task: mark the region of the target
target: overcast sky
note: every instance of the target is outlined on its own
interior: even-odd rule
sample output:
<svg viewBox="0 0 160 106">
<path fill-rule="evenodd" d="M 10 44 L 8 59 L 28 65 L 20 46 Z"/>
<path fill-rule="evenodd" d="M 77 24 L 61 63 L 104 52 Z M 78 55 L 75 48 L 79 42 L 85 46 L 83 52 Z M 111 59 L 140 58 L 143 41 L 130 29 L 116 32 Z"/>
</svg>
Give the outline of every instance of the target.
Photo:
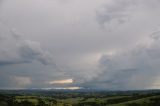
<svg viewBox="0 0 160 106">
<path fill-rule="evenodd" d="M 0 0 L 0 88 L 73 88 L 93 88 L 114 90 L 135 89 L 156 89 L 160 88 L 160 10 L 160 0 Z"/>
</svg>

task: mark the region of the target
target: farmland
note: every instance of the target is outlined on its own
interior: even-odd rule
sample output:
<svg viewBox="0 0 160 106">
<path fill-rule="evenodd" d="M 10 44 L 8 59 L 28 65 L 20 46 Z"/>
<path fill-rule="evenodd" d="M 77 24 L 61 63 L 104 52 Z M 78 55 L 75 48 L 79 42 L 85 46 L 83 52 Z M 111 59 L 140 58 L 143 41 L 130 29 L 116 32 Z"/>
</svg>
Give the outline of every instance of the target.
<svg viewBox="0 0 160 106">
<path fill-rule="evenodd" d="M 0 106 L 160 106 L 160 91 L 156 90 L 140 91 L 72 91 L 68 90 L 64 91 L 44 90 L 1 90 L 0 93 Z"/>
</svg>

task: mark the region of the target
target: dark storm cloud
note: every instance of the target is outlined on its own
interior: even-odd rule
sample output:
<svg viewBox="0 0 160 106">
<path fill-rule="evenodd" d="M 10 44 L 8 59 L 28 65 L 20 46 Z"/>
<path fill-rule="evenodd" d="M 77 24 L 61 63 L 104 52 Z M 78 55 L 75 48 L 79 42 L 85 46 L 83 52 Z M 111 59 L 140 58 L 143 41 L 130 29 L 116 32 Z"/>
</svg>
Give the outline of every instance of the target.
<svg viewBox="0 0 160 106">
<path fill-rule="evenodd" d="M 159 31 L 155 31 L 150 38 L 150 43 L 146 44 L 141 44 L 136 47 L 133 49 L 126 51 L 121 52 L 114 55 L 103 55 L 100 60 L 99 63 L 99 70 L 103 71 L 102 72 L 101 74 L 92 81 L 86 84 L 86 86 L 92 86 L 100 88 L 117 89 L 143 89 L 152 87 L 153 85 L 156 81 L 157 77 L 159 77 L 160 74 L 159 69 L 160 68 L 158 63 L 160 62 L 160 41 L 159 36 L 160 38 L 160 33 Z"/>
<path fill-rule="evenodd" d="M 6 65 L 18 64 L 25 63 L 31 63 L 28 61 L 21 61 L 17 60 L 19 61 L 15 60 L 1 60 L 0 62 L 0 66 L 3 65 L 1 66 Z"/>
<path fill-rule="evenodd" d="M 25 41 L 19 44 L 20 47 L 18 49 L 18 53 L 22 59 L 27 60 L 31 62 L 34 60 L 40 61 L 42 64 L 47 65 L 51 63 L 52 61 L 52 57 L 50 53 L 46 51 L 45 51 L 41 48 L 39 43 L 31 41 Z"/>
<path fill-rule="evenodd" d="M 109 3 L 105 5 L 101 6 L 101 8 L 96 11 L 97 22 L 102 26 L 104 27 L 105 25 L 108 26 L 106 25 L 122 24 L 129 21 L 130 20 L 132 20 L 132 17 L 135 17 L 137 9 L 142 9 L 139 11 L 142 11 L 148 8 L 150 8 L 150 10 L 155 8 L 156 7 L 157 7 L 160 2 L 157 0 L 152 0 L 154 1 L 148 0 L 112 0 L 111 3 Z M 140 14 L 145 14 L 143 13 L 142 13 Z"/>
<path fill-rule="evenodd" d="M 34 61 L 38 61 L 45 65 L 52 63 L 52 58 L 51 54 L 47 51 L 43 50 L 38 42 L 28 40 L 24 40 L 19 37 L 21 36 L 16 34 L 18 33 L 9 30 L 6 34 L 10 34 L 8 35 L 0 35 L 2 37 L 1 41 L 0 58 L 0 65 L 8 65 L 15 64 L 28 63 L 32 63 Z M 3 34 L 2 32 L 1 34 Z"/>
<path fill-rule="evenodd" d="M 107 6 L 103 6 L 102 9 L 97 11 L 97 20 L 100 25 L 109 24 L 113 23 L 111 22 L 119 23 L 123 23 L 128 20 L 131 14 L 131 9 L 132 11 L 133 6 L 135 6 L 135 1 L 131 0 L 114 0 L 112 1 L 110 2 L 112 3 L 105 5 Z"/>
</svg>

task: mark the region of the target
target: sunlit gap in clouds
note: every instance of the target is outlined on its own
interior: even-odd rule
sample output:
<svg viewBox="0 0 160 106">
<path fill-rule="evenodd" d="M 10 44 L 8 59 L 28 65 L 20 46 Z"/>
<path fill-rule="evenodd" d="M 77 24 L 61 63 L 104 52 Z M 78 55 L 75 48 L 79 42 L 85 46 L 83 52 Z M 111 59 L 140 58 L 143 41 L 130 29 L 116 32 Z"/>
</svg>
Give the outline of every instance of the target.
<svg viewBox="0 0 160 106">
<path fill-rule="evenodd" d="M 50 81 L 49 84 L 72 84 L 74 82 L 73 79 L 64 79 L 62 80 L 58 80 Z"/>
<path fill-rule="evenodd" d="M 49 82 L 49 84 L 54 85 L 54 84 L 57 85 L 57 84 L 60 85 L 64 85 L 73 84 L 74 82 L 74 80 L 72 79 L 64 79 L 60 80 L 54 80 Z M 70 86 L 66 87 L 60 87 L 50 88 L 52 89 L 56 89 L 59 90 L 57 89 L 70 90 L 75 90 L 82 89 L 82 87 L 74 86 Z"/>
<path fill-rule="evenodd" d="M 60 88 L 56 87 L 58 88 L 53 88 L 55 89 L 59 90 L 57 89 L 69 90 L 73 90 L 84 89 L 81 87 L 61 87 L 63 88 L 59 87 Z"/>
</svg>

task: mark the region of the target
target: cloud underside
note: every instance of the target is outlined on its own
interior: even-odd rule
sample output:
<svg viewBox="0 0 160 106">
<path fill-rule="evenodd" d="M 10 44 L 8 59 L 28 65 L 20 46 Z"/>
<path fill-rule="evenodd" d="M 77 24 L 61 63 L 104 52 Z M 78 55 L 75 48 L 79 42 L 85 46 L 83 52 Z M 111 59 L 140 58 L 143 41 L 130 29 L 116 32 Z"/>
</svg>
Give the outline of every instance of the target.
<svg viewBox="0 0 160 106">
<path fill-rule="evenodd" d="M 0 77 L 0 88 L 56 88 L 73 89 L 88 88 L 109 89 L 113 90 L 126 89 L 137 89 L 160 88 L 160 63 L 160 30 L 154 30 L 160 25 L 159 6 L 160 0 L 109 0 L 100 0 L 102 1 L 92 0 L 83 1 L 81 0 L 40 0 L 42 1 L 34 0 L 21 1 L 17 0 L 0 0 Z"/>
<path fill-rule="evenodd" d="M 90 86 L 100 88 L 117 89 L 115 90 L 122 89 L 145 89 L 154 88 L 155 82 L 157 86 L 160 84 L 159 77 L 160 73 L 159 71 L 160 65 L 159 67 L 160 57 L 160 32 L 158 31 L 151 33 L 150 40 L 146 43 L 139 44 L 133 49 L 131 49 L 115 53 L 116 54 L 102 55 L 102 56 L 99 61 L 98 70 L 102 71 L 101 72 L 98 77 L 94 78 L 94 80 L 88 82 L 85 86 Z M 160 88 L 159 86 L 156 87 L 159 88 Z"/>
<path fill-rule="evenodd" d="M 27 63 L 31 63 L 35 61 L 39 61 L 41 63 L 45 65 L 50 64 L 52 61 L 52 57 L 50 53 L 49 52 L 42 49 L 40 43 L 36 42 L 37 41 L 25 40 L 18 35 L 17 32 L 11 29 L 6 29 L 8 30 L 7 33 L 8 34 L 7 36 L 2 33 L 1 33 L 0 37 L 1 39 L 0 45 L 1 43 L 0 50 L 0 65 L 9 65 L 18 64 Z"/>
<path fill-rule="evenodd" d="M 131 0 L 114 0 L 109 4 L 108 4 L 96 12 L 97 14 L 97 20 L 100 25 L 104 26 L 106 24 L 118 23 L 119 24 L 124 23 L 128 20 L 131 15 L 131 12 L 135 5 L 135 1 Z"/>
</svg>

